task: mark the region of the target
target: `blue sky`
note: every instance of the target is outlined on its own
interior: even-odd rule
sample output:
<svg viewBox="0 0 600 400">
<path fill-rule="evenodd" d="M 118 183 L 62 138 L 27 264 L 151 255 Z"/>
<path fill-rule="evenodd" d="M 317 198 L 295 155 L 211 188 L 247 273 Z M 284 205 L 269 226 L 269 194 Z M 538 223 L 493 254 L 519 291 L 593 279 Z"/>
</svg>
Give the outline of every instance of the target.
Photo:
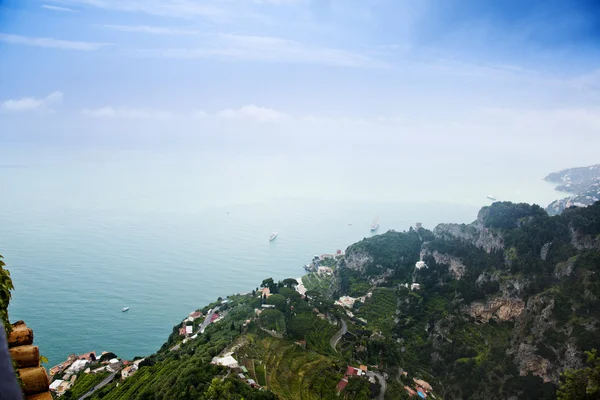
<svg viewBox="0 0 600 400">
<path fill-rule="evenodd" d="M 200 135 L 226 145 L 230 140 L 261 137 L 302 142 L 306 140 L 393 143 L 420 138 L 424 143 L 432 140 L 483 146 L 481 138 L 509 148 L 518 140 L 534 145 L 542 138 L 555 136 L 559 147 L 567 143 L 597 143 L 600 130 L 600 4 L 595 1 L 581 1 L 371 0 L 68 0 L 26 1 L 4 0 L 0 10 L 0 141 L 51 141 L 80 142 L 111 139 L 143 143 L 152 135 L 187 140 Z"/>
</svg>

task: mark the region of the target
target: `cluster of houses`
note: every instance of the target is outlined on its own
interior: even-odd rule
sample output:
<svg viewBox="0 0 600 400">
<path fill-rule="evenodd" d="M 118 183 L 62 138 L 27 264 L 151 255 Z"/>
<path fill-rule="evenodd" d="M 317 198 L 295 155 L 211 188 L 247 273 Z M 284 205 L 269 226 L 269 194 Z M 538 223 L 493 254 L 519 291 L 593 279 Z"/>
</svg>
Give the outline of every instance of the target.
<svg viewBox="0 0 600 400">
<path fill-rule="evenodd" d="M 327 274 L 332 274 L 333 272 L 332 268 L 328 267 L 324 267 L 320 266 L 320 262 L 330 259 L 338 259 L 344 256 L 345 254 L 343 250 L 338 249 L 335 254 L 327 254 L 329 253 L 314 256 L 312 261 L 303 268 L 309 272 L 316 272 L 320 275 Z"/>
<path fill-rule="evenodd" d="M 361 377 L 366 375 L 368 371 L 367 366 L 363 365 L 360 365 L 359 368 L 353 367 L 349 365 L 344 375 L 344 376 L 336 386 L 338 394 L 344 390 L 348 383 L 348 379 L 352 377 Z M 370 378 L 373 379 L 374 384 L 374 378 Z"/>
<path fill-rule="evenodd" d="M 363 303 L 367 300 L 365 299 L 372 297 L 372 292 L 370 292 L 365 295 L 360 297 L 355 298 L 348 296 L 343 296 L 339 298 L 339 299 L 335 301 L 335 304 L 338 305 L 342 306 L 342 307 L 351 309 L 356 301 L 359 301 Z"/>
<path fill-rule="evenodd" d="M 404 388 L 411 397 L 415 397 L 417 396 L 421 398 L 426 399 L 428 396 L 435 399 L 435 395 L 431 391 L 433 390 L 431 386 L 428 382 L 419 379 L 413 378 L 414 383 L 414 387 L 404 386 Z"/>
<path fill-rule="evenodd" d="M 240 366 L 237 360 L 233 356 L 233 352 L 227 352 L 220 356 L 214 357 L 210 364 L 223 366 L 233 371 L 239 379 L 243 381 L 252 387 L 257 388 L 262 388 L 254 379 L 249 378 L 247 368 L 244 366 Z"/>
<path fill-rule="evenodd" d="M 121 372 L 121 378 L 125 379 L 134 374 L 139 369 L 139 363 L 145 359 L 138 360 L 131 362 L 115 358 L 99 361 L 108 352 L 102 352 L 98 358 L 95 351 L 79 355 L 71 354 L 67 360 L 49 369 L 49 374 L 51 379 L 60 375 L 60 379 L 54 379 L 51 383 L 49 388 L 51 392 L 55 393 L 57 397 L 61 396 L 72 387 L 80 373 L 93 374 L 104 371 L 114 373 Z"/>
</svg>

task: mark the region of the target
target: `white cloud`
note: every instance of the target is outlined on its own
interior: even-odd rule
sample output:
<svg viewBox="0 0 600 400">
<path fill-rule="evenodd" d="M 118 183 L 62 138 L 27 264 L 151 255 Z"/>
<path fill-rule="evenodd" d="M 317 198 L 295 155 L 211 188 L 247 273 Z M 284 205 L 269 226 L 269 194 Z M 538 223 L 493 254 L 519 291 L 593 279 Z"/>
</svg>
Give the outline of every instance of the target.
<svg viewBox="0 0 600 400">
<path fill-rule="evenodd" d="M 44 5 L 40 6 L 43 8 L 54 11 L 67 12 L 80 12 L 77 10 L 71 9 L 71 8 L 44 4 Z"/>
<path fill-rule="evenodd" d="M 203 46 L 195 48 L 141 49 L 136 54 L 151 56 L 186 59 L 203 58 L 231 60 L 244 60 L 285 63 L 298 63 L 370 68 L 387 68 L 387 63 L 383 61 L 369 57 L 365 55 L 342 49 L 324 47 L 306 44 L 281 38 L 262 36 L 252 36 L 228 34 L 221 34 L 210 37 Z"/>
<path fill-rule="evenodd" d="M 195 0 L 48 0 L 55 3 L 94 7 L 102 9 L 126 12 L 140 12 L 154 15 L 189 19 L 196 17 L 220 20 L 226 20 L 238 17 L 257 17 L 250 8 L 258 6 L 265 5 L 281 6 L 301 4 L 308 4 L 307 0 L 230 0 L 226 1 L 220 0 L 205 0 L 201 1 Z"/>
<path fill-rule="evenodd" d="M 190 115 L 191 118 L 196 119 L 203 119 L 209 116 L 205 111 L 201 110 L 199 110 L 192 112 Z"/>
<path fill-rule="evenodd" d="M 199 31 L 189 30 L 167 27 L 152 26 L 148 26 L 112 25 L 97 25 L 97 26 L 108 29 L 126 32 L 136 32 L 153 34 L 164 35 L 194 35 L 199 34 Z"/>
<path fill-rule="evenodd" d="M 0 41 L 7 43 L 48 48 L 53 48 L 69 50 L 90 51 L 97 50 L 110 44 L 105 43 L 99 43 L 63 40 L 50 38 L 30 37 L 12 34 L 0 33 Z"/>
<path fill-rule="evenodd" d="M 161 120 L 173 118 L 175 114 L 170 111 L 165 110 L 146 108 L 141 108 L 119 107 L 106 106 L 95 109 L 83 109 L 82 113 L 87 116 L 95 118 L 122 119 L 154 119 Z"/>
<path fill-rule="evenodd" d="M 12 112 L 39 111 L 49 113 L 53 113 L 54 111 L 52 107 L 61 103 L 63 97 L 63 93 L 59 91 L 56 91 L 43 98 L 28 97 L 17 99 L 11 99 L 3 101 L 0 105 L 0 110 L 5 113 Z"/>
<path fill-rule="evenodd" d="M 291 116 L 273 109 L 258 106 L 251 104 L 242 107 L 238 109 L 226 109 L 217 113 L 218 117 L 229 119 L 241 119 L 259 122 L 277 122 L 291 119 Z"/>
<path fill-rule="evenodd" d="M 201 2 L 190 0 L 90 0 L 55 0 L 54 2 L 61 4 L 70 4 L 93 7 L 108 10 L 128 12 L 141 12 L 154 15 L 183 18 L 200 17 L 217 17 L 223 14 L 224 12 L 217 2 L 211 2 L 214 4 L 207 4 L 207 2 Z"/>
</svg>

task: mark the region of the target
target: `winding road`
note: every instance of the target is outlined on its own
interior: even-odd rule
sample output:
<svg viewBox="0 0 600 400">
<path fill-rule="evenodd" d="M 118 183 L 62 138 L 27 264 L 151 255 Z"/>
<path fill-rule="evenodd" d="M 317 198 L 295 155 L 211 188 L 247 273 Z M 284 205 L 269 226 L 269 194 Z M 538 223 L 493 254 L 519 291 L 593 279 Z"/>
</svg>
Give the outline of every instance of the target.
<svg viewBox="0 0 600 400">
<path fill-rule="evenodd" d="M 383 375 L 380 373 L 372 371 L 370 371 L 365 374 L 369 377 L 373 376 L 376 377 L 380 384 L 381 388 L 381 390 L 377 398 L 379 400 L 384 400 L 385 394 L 386 389 L 387 389 L 386 385 L 386 381 Z"/>
<path fill-rule="evenodd" d="M 79 400 L 83 400 L 93 395 L 95 391 L 99 390 L 100 389 L 105 386 L 112 381 L 116 374 L 120 372 L 121 371 L 117 371 L 112 373 L 106 378 L 97 385 L 95 386 L 89 391 L 78 399 Z"/>
<path fill-rule="evenodd" d="M 212 317 L 215 313 L 219 311 L 219 307 L 218 306 L 211 310 L 211 311 L 206 317 L 200 327 L 200 331 L 201 335 L 205 331 L 206 327 L 210 324 Z"/>
<path fill-rule="evenodd" d="M 337 352 L 336 347 L 338 343 L 341 338 L 347 331 L 347 326 L 346 322 L 342 319 L 340 319 L 342 326 L 338 332 L 333 336 L 330 342 L 330 344 L 333 349 L 333 350 Z"/>
</svg>

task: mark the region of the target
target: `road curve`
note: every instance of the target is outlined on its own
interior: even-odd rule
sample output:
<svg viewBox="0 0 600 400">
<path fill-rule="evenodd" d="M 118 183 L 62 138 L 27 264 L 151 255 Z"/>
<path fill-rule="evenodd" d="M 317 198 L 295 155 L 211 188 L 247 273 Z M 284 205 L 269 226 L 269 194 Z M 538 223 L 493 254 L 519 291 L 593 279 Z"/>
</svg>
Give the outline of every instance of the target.
<svg viewBox="0 0 600 400">
<path fill-rule="evenodd" d="M 341 338 L 347 331 L 347 326 L 346 322 L 342 319 L 340 319 L 342 325 L 340 329 L 332 338 L 330 342 L 330 344 L 333 349 L 333 350 L 337 352 L 336 347 L 338 343 Z"/>
<path fill-rule="evenodd" d="M 202 324 L 201 323 L 200 330 L 199 330 L 201 334 L 204 333 L 204 332 L 206 328 L 210 323 L 212 317 L 215 313 L 219 311 L 219 307 L 218 306 L 211 310 L 211 311 L 206 317 Z"/>
<path fill-rule="evenodd" d="M 117 371 L 110 374 L 110 375 L 97 385 L 90 391 L 89 391 L 78 399 L 79 400 L 83 400 L 92 395 L 96 391 L 100 389 L 105 386 L 112 381 L 116 374 L 120 372 L 121 371 Z"/>
<path fill-rule="evenodd" d="M 387 390 L 386 382 L 384 376 L 380 373 L 372 371 L 368 371 L 370 372 L 367 372 L 367 376 L 372 376 L 376 377 L 380 384 L 381 388 L 381 390 L 377 398 L 379 400 L 384 400 L 385 394 L 386 388 Z"/>
</svg>

